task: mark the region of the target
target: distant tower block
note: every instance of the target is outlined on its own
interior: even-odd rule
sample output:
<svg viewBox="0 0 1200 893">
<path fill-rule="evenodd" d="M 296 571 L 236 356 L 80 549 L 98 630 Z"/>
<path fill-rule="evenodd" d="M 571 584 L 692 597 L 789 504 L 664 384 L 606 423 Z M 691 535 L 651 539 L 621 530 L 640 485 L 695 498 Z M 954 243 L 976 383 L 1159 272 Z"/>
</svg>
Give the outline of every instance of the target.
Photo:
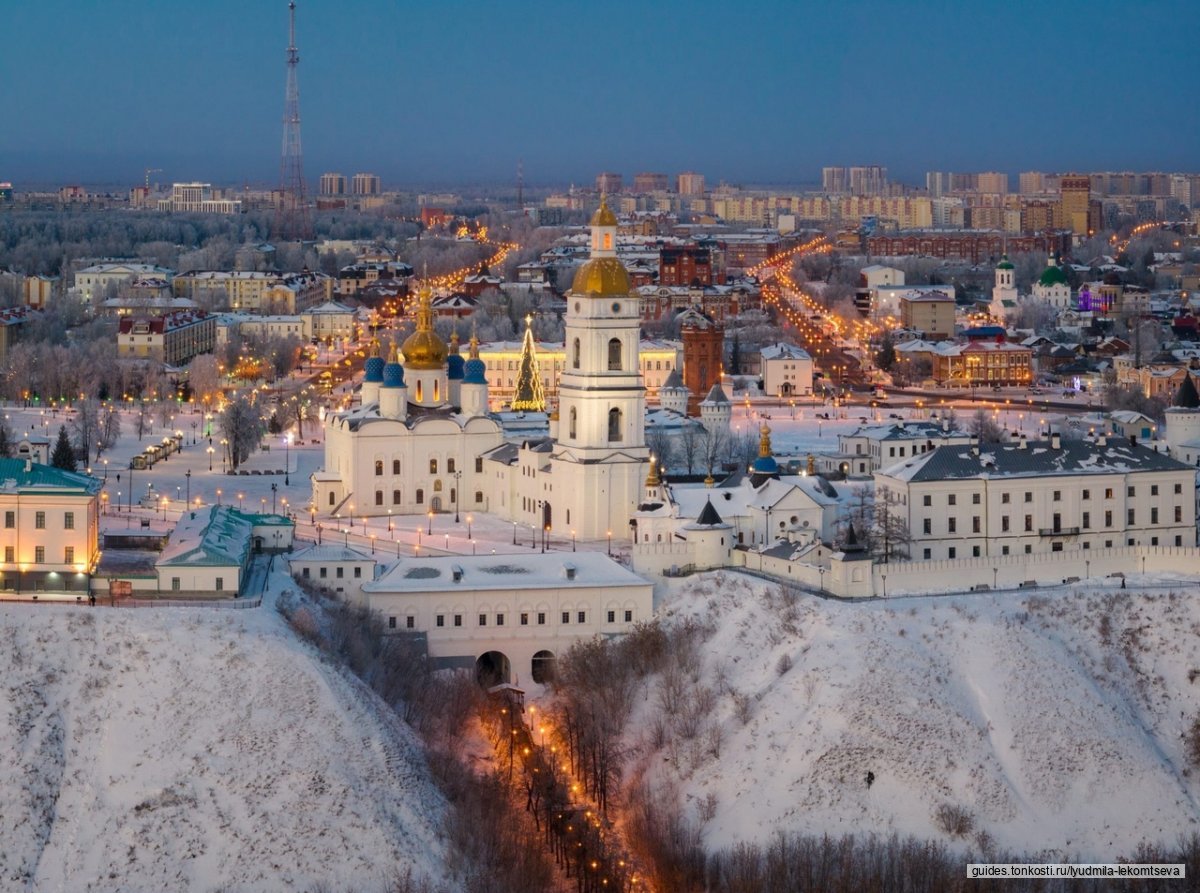
<svg viewBox="0 0 1200 893">
<path fill-rule="evenodd" d="M 295 38 L 295 18 L 296 2 L 289 2 L 289 45 L 287 49 L 287 70 L 280 191 L 276 212 L 275 237 L 284 240 L 308 239 L 312 237 L 303 172 L 298 80 L 298 68 L 299 56 Z"/>
<path fill-rule="evenodd" d="M 339 173 L 331 173 L 323 173 L 320 179 L 320 194 L 323 196 L 344 196 L 347 192 L 347 181 L 345 176 Z"/>
<path fill-rule="evenodd" d="M 381 192 L 381 184 L 380 179 L 377 175 L 370 173 L 356 173 L 352 180 L 353 194 L 361 196 L 368 196 L 379 195 Z"/>
<path fill-rule="evenodd" d="M 602 194 L 613 195 L 620 193 L 623 185 L 623 179 L 621 173 L 607 172 L 602 172 L 596 176 L 596 191 Z"/>
</svg>

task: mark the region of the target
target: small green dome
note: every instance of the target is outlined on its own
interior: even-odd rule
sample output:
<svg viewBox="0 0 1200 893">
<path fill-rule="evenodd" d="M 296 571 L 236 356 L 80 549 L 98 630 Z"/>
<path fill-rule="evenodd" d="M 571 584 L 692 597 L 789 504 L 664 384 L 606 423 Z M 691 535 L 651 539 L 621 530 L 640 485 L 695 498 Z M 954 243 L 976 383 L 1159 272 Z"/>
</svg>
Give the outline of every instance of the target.
<svg viewBox="0 0 1200 893">
<path fill-rule="evenodd" d="M 1069 285 L 1065 272 L 1057 265 L 1049 265 L 1041 275 L 1038 282 L 1043 286 Z"/>
<path fill-rule="evenodd" d="M 1009 260 L 1007 254 L 1004 254 L 997 265 L 996 269 L 1005 270 L 1010 270 L 1014 269 L 1014 265 Z"/>
</svg>

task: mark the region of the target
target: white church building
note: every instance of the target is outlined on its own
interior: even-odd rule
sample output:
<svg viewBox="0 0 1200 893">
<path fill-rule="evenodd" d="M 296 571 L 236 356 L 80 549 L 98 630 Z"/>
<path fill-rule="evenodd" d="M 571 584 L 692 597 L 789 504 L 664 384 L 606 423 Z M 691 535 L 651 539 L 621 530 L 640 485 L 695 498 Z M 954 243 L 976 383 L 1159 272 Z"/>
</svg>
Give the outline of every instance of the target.
<svg viewBox="0 0 1200 893">
<path fill-rule="evenodd" d="M 549 437 L 534 436 L 488 409 L 486 369 L 473 336 L 467 361 L 459 357 L 456 339 L 448 346 L 433 331 L 432 293 L 425 287 L 419 294 L 416 331 L 385 362 L 378 355 L 368 359 L 360 406 L 327 417 L 324 467 L 312 476 L 314 509 L 327 517 L 406 515 L 458 511 L 487 511 L 523 525 L 589 539 L 625 536 L 638 503 L 649 460 L 645 438 L 646 418 L 645 389 L 639 360 L 640 302 L 615 251 L 617 220 L 604 201 L 591 220 L 590 259 L 579 268 L 566 297 L 565 360 L 558 387 L 559 408 L 549 416 Z"/>
</svg>

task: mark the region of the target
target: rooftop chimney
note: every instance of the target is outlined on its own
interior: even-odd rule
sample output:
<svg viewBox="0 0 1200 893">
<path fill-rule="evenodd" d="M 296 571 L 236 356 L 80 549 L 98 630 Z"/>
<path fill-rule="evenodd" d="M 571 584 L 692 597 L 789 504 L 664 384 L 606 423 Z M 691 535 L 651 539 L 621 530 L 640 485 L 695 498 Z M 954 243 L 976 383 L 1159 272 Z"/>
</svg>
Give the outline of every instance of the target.
<svg viewBox="0 0 1200 893">
<path fill-rule="evenodd" d="M 1059 432 L 1053 432 L 1050 439 L 1051 443 L 1051 448 L 1055 450 L 1061 449 L 1061 438 Z"/>
<path fill-rule="evenodd" d="M 1097 446 L 1103 447 L 1107 445 L 1107 439 L 1106 435 L 1103 431 L 1098 434 L 1096 442 Z"/>
<path fill-rule="evenodd" d="M 1023 450 L 1027 450 L 1027 440 L 1026 435 L 1022 434 L 1019 440 L 1019 449 Z"/>
</svg>

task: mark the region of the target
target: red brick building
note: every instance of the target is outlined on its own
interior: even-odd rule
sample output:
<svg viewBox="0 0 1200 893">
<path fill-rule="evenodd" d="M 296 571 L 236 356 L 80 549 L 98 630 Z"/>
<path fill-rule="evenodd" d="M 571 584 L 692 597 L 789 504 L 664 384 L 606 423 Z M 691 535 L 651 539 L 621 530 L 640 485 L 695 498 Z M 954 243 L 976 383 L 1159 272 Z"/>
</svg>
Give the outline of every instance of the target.
<svg viewBox="0 0 1200 893">
<path fill-rule="evenodd" d="M 695 307 L 684 310 L 680 317 L 683 346 L 684 382 L 689 391 L 687 410 L 688 416 L 698 416 L 700 402 L 704 400 L 711 388 L 721 380 L 723 364 L 724 326 Z"/>
<path fill-rule="evenodd" d="M 722 284 L 714 275 L 712 253 L 707 247 L 693 246 L 667 246 L 659 250 L 659 284 L 665 286 L 681 286 Z"/>
</svg>

